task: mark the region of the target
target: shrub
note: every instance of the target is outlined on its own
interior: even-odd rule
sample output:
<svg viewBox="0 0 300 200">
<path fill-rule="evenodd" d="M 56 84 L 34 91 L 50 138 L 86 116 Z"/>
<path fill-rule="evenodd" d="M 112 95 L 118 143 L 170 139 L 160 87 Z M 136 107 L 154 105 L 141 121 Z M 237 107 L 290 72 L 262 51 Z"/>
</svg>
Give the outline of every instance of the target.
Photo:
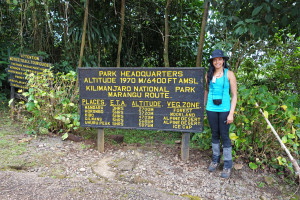
<svg viewBox="0 0 300 200">
<path fill-rule="evenodd" d="M 244 86 L 238 87 L 238 100 L 235 115 L 235 120 L 230 129 L 230 135 L 233 145 L 233 155 L 236 157 L 242 157 L 249 161 L 254 170 L 257 166 L 262 168 L 269 166 L 280 171 L 284 171 L 288 168 L 290 172 L 294 172 L 291 162 L 289 161 L 285 152 L 281 147 L 279 143 L 276 139 L 259 110 L 261 108 L 289 150 L 296 160 L 300 159 L 300 155 L 299 147 L 300 143 L 299 118 L 299 97 L 295 94 L 290 94 L 284 91 L 278 95 L 274 95 L 268 91 L 266 86 L 254 87 L 248 89 Z M 204 119 L 204 131 L 194 135 L 193 139 L 199 141 L 202 148 L 207 149 L 207 144 L 203 145 L 210 141 L 211 134 L 208 125 Z M 259 108 L 255 106 L 256 101 L 260 107 Z"/>
<path fill-rule="evenodd" d="M 285 152 L 281 147 L 279 143 L 276 139 L 259 110 L 261 108 L 264 112 L 265 115 L 269 120 L 295 159 L 299 160 L 300 156 L 299 145 L 300 134 L 299 130 L 299 97 L 294 94 L 288 94 L 284 92 L 278 95 L 274 95 L 267 91 L 267 86 L 253 87 L 247 90 L 245 86 L 241 86 L 238 91 L 239 95 L 239 99 L 237 104 L 235 124 L 235 131 L 236 137 L 233 138 L 234 144 L 234 150 L 247 157 L 252 161 L 263 168 L 266 164 L 281 171 L 287 166 L 293 173 L 293 168 L 291 162 L 282 158 L 287 157 Z M 256 101 L 260 107 L 259 109 L 255 105 Z"/>
<path fill-rule="evenodd" d="M 41 134 L 50 132 L 62 132 L 67 133 L 75 130 L 80 126 L 79 119 L 78 105 L 79 101 L 79 92 L 77 82 L 77 74 L 72 71 L 66 74 L 60 73 L 56 74 L 56 77 L 50 70 L 46 70 L 41 74 L 37 75 L 31 74 L 27 75 L 28 81 L 30 89 L 22 94 L 27 98 L 25 105 L 22 101 L 18 104 L 24 104 L 26 109 L 30 114 L 30 117 L 26 120 L 29 133 L 39 133 Z"/>
<path fill-rule="evenodd" d="M 209 123 L 206 114 L 206 112 L 204 117 L 203 124 L 203 131 L 199 133 L 195 133 L 192 138 L 192 141 L 196 141 L 200 148 L 204 150 L 207 150 L 212 147 L 211 146 L 212 139 L 211 138 L 211 130 L 209 126 Z"/>
</svg>

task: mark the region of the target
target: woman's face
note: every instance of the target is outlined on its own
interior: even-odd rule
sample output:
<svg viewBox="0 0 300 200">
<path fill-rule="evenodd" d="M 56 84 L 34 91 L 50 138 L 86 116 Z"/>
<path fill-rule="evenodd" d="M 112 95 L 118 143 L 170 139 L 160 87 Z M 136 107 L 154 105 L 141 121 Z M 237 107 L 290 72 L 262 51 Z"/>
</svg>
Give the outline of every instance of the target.
<svg viewBox="0 0 300 200">
<path fill-rule="evenodd" d="M 223 67 L 224 59 L 221 57 L 217 57 L 213 59 L 213 66 L 217 69 L 222 68 Z"/>
</svg>

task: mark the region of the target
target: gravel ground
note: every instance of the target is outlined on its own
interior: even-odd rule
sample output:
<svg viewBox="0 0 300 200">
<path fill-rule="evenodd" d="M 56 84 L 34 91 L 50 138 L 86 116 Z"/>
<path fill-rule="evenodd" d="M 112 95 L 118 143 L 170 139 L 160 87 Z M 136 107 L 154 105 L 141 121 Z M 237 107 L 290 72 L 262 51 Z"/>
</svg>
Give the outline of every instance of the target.
<svg viewBox="0 0 300 200">
<path fill-rule="evenodd" d="M 24 129 L 17 123 L 12 123 L 7 112 L 0 112 L 0 200 L 11 200 L 28 199 L 32 200 L 75 199 L 99 199 L 103 200 L 132 199 L 150 200 L 154 199 L 165 200 L 189 199 L 194 200 L 218 200 L 237 199 L 241 200 L 260 199 L 300 199 L 299 188 L 294 184 L 283 182 L 284 179 L 276 174 L 270 174 L 252 171 L 244 161 L 235 160 L 235 167 L 229 179 L 220 178 L 222 167 L 212 173 L 207 171 L 207 167 L 210 162 L 211 150 L 205 151 L 190 149 L 190 159 L 186 164 L 180 160 L 180 145 L 150 144 L 142 145 L 114 145 L 106 144 L 104 153 L 100 153 L 85 142 L 75 142 L 68 140 L 63 140 L 55 135 L 32 137 L 24 134 Z"/>
<path fill-rule="evenodd" d="M 154 199 L 171 200 L 182 199 L 278 199 L 290 199 L 293 195 L 297 199 L 300 195 L 296 185 L 289 185 L 282 183 L 280 178 L 273 174 L 266 174 L 254 172 L 248 168 L 246 164 L 239 163 L 239 170 L 234 169 L 229 180 L 220 178 L 221 168 L 212 173 L 207 171 L 207 167 L 210 161 L 209 151 L 190 150 L 190 159 L 186 164 L 180 160 L 180 146 L 155 145 L 135 146 L 124 145 L 107 147 L 105 153 L 100 153 L 94 149 L 89 149 L 83 142 L 62 141 L 60 137 L 37 137 L 27 141 L 26 136 L 16 136 L 13 140 L 27 143 L 26 152 L 17 158 L 23 160 L 22 166 L 0 166 L 0 200 L 17 199 Z"/>
</svg>

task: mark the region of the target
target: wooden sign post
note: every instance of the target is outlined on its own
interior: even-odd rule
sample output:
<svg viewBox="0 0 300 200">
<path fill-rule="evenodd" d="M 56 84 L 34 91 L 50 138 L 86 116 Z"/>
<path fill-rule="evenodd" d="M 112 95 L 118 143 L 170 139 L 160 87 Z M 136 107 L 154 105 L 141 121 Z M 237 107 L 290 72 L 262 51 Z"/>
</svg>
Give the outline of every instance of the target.
<svg viewBox="0 0 300 200">
<path fill-rule="evenodd" d="M 12 99 L 12 103 L 10 104 L 11 110 L 11 119 L 14 120 L 14 115 L 15 101 L 15 87 L 11 86 L 11 94 L 10 99 Z"/>
<path fill-rule="evenodd" d="M 189 147 L 190 137 L 190 133 L 183 133 L 182 136 L 181 151 L 181 158 L 184 162 L 188 161 L 189 157 Z"/>
<path fill-rule="evenodd" d="M 104 129 L 99 128 L 98 130 L 97 128 L 97 148 L 99 152 L 103 153 L 104 151 Z"/>
</svg>

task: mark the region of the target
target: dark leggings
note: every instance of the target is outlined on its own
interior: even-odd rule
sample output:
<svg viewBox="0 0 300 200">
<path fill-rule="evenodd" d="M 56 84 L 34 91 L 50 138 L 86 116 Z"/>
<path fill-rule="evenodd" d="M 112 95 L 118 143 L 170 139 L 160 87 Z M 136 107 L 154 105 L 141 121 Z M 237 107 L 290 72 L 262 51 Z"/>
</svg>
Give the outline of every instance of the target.
<svg viewBox="0 0 300 200">
<path fill-rule="evenodd" d="M 223 147 L 224 148 L 231 147 L 231 141 L 229 137 L 229 130 L 230 124 L 228 124 L 225 122 L 229 113 L 230 112 L 218 112 L 206 111 L 208 119 L 212 134 L 212 143 L 216 144 L 220 143 L 220 138 L 221 136 Z"/>
<path fill-rule="evenodd" d="M 212 134 L 212 149 L 213 151 L 212 162 L 217 163 L 221 162 L 220 161 L 221 156 L 220 151 L 221 147 L 220 146 L 220 138 L 221 136 L 223 147 L 224 167 L 225 168 L 232 168 L 232 154 L 231 141 L 229 137 L 229 130 L 230 124 L 227 124 L 226 122 L 229 112 L 218 112 L 206 111 L 211 130 Z"/>
</svg>

